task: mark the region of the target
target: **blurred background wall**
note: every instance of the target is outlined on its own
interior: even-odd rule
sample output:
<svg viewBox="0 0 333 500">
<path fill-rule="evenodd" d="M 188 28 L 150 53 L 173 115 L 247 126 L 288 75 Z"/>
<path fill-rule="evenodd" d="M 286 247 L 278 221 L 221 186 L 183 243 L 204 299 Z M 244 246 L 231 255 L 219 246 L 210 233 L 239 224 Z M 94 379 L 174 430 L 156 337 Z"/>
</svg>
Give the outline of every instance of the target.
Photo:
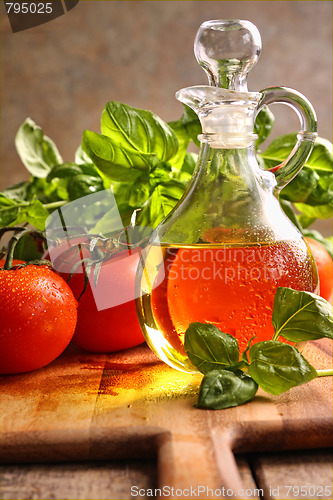
<svg viewBox="0 0 333 500">
<path fill-rule="evenodd" d="M 12 34 L 2 1 L 1 4 L 1 188 L 26 179 L 28 175 L 16 154 L 14 140 L 17 129 L 26 117 L 30 117 L 55 141 L 65 161 L 72 161 L 84 129 L 99 131 L 99 122 L 102 109 L 108 100 L 117 100 L 136 107 L 150 109 L 167 121 L 176 119 L 182 114 L 182 106 L 174 98 L 175 91 L 185 86 L 207 83 L 206 76 L 195 60 L 193 52 L 194 37 L 199 26 L 205 20 L 220 18 L 237 18 L 251 20 L 258 28 L 262 37 L 263 49 L 261 57 L 249 79 L 249 90 L 255 91 L 269 86 L 284 85 L 300 90 L 311 101 L 317 112 L 320 135 L 331 140 L 332 132 L 332 1 L 209 1 L 81 0 L 76 7 L 65 15 L 41 26 Z M 292 111 L 276 105 L 272 110 L 277 116 L 274 135 L 298 130 L 298 120 Z"/>
</svg>

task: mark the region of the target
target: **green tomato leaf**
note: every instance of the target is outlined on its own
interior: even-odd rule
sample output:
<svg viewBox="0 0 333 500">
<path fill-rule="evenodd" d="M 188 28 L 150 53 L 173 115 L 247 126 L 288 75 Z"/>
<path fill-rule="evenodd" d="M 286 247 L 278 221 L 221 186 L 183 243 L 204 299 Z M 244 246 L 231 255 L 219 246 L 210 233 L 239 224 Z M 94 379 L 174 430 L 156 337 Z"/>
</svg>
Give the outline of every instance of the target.
<svg viewBox="0 0 333 500">
<path fill-rule="evenodd" d="M 110 138 L 114 144 L 120 145 L 126 150 L 134 151 L 141 154 L 147 154 L 157 156 L 160 161 L 166 161 L 173 157 L 177 152 L 178 148 L 178 142 L 176 136 L 171 128 L 162 120 L 156 115 L 150 111 L 134 108 L 118 102 L 110 101 L 106 105 L 103 111 L 101 121 L 101 130 L 102 134 Z"/>
<path fill-rule="evenodd" d="M 51 168 L 58 164 L 64 163 L 55 144 L 49 137 L 45 136 L 41 128 L 35 124 L 35 122 L 28 117 L 19 129 L 15 138 L 15 143 L 18 154 L 28 171 L 34 176 L 40 178 L 45 178 L 48 174 Z"/>
<path fill-rule="evenodd" d="M 249 351 L 250 365 L 248 369 L 248 373 L 263 390 L 274 395 L 287 391 L 291 388 L 308 382 L 317 377 L 317 372 L 300 353 L 297 349 L 290 345 L 282 343 L 278 341 L 264 341 L 253 345 Z"/>
<path fill-rule="evenodd" d="M 204 376 L 201 385 L 197 405 L 199 408 L 219 410 L 240 405 L 250 401 L 255 395 L 258 389 L 257 383 L 250 377 L 241 371 L 233 372 L 226 370 L 213 370 Z"/>
<path fill-rule="evenodd" d="M 264 106 L 258 114 L 255 121 L 254 128 L 254 132 L 258 135 L 258 139 L 257 139 L 255 144 L 256 148 L 267 139 L 270 134 L 275 121 L 273 113 L 269 110 L 268 106 Z"/>
<path fill-rule="evenodd" d="M 230 335 L 222 332 L 215 326 L 211 324 L 191 323 L 185 333 L 184 349 L 192 363 L 203 373 L 207 373 L 212 370 L 221 369 L 234 365 L 239 362 L 239 349 L 237 340 Z"/>
<path fill-rule="evenodd" d="M 39 246 L 37 241 L 29 234 L 25 234 L 20 237 L 18 242 L 15 247 L 14 254 L 14 259 L 18 259 L 20 260 L 27 261 L 36 260 L 41 258 L 43 252 L 38 250 L 43 250 Z"/>
<path fill-rule="evenodd" d="M 333 339 L 333 324 L 332 307 L 326 300 L 321 297 L 309 292 L 299 291 L 283 287 L 279 287 L 276 292 L 274 302 L 272 318 L 272 322 L 275 329 L 275 338 L 281 335 L 287 340 L 295 342 L 299 342 L 318 339 L 324 337 Z"/>
<path fill-rule="evenodd" d="M 105 176 L 113 181 L 122 182 L 133 182 L 143 172 L 149 172 L 151 168 L 157 164 L 158 160 L 156 153 L 143 153 L 125 146 L 119 143 L 114 143 L 109 137 L 86 130 L 83 135 L 82 148 L 98 168 Z"/>
</svg>

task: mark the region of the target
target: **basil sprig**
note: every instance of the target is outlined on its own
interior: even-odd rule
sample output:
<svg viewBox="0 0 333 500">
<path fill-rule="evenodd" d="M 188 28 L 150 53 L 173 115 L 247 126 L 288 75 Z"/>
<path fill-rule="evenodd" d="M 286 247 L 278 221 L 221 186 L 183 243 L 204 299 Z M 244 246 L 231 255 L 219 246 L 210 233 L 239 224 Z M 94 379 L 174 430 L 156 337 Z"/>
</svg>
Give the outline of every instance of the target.
<svg viewBox="0 0 333 500">
<path fill-rule="evenodd" d="M 275 296 L 272 319 L 275 332 L 272 340 L 254 343 L 251 347 L 252 338 L 239 360 L 239 348 L 237 340 L 232 336 L 222 332 L 212 324 L 194 323 L 190 324 L 185 334 L 184 348 L 192 364 L 204 374 L 200 389 L 197 407 L 209 409 L 220 409 L 241 405 L 253 399 L 259 387 L 270 394 L 278 395 L 296 386 L 304 384 L 319 376 L 333 375 L 333 371 L 317 371 L 294 346 L 276 340 L 282 337 L 286 340 L 297 342 L 318 339 L 324 337 L 333 338 L 333 325 L 332 306 L 322 298 L 312 293 L 279 287 Z"/>
<path fill-rule="evenodd" d="M 15 142 L 18 154 L 30 175 L 30 180 L 8 188 L 0 192 L 0 228 L 28 222 L 40 230 L 44 229 L 46 219 L 52 211 L 71 201 L 101 190 L 111 188 L 115 196 L 119 212 L 125 226 L 129 224 L 133 212 L 137 211 L 136 225 L 156 227 L 169 213 L 183 195 L 195 167 L 197 154 L 188 152 L 189 143 L 199 145 L 197 137 L 202 132 L 198 116 L 186 105 L 180 119 L 166 123 L 150 111 L 139 109 L 111 100 L 105 105 L 101 119 L 101 133 L 86 130 L 83 134 L 82 143 L 77 150 L 73 161 L 63 161 L 55 143 L 28 117 L 18 131 Z M 329 141 L 319 138 L 315 142 L 314 148 L 304 168 L 281 192 L 281 204 L 287 215 L 305 236 L 311 236 L 329 248 L 331 242 L 316 232 L 305 229 L 318 218 L 327 218 L 333 215 L 333 158 Z M 263 152 L 259 149 L 270 134 L 274 123 L 274 117 L 266 106 L 257 115 L 254 129 L 258 136 L 256 143 L 257 157 L 262 168 L 270 168 L 282 162 L 292 150 L 297 139 L 295 134 L 280 136 Z M 92 209 L 87 208 L 86 219 L 92 220 Z M 112 213 L 104 213 L 105 220 L 112 219 Z M 293 203 L 298 208 L 299 216 L 294 209 Z"/>
</svg>

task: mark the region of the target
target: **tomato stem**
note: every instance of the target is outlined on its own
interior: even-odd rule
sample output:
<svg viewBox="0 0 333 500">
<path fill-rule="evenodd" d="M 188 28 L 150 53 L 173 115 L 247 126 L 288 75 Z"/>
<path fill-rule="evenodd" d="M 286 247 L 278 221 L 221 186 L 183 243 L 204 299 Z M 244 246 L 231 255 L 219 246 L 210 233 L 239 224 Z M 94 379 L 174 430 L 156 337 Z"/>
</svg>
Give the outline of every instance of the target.
<svg viewBox="0 0 333 500">
<path fill-rule="evenodd" d="M 17 226 L 15 227 L 7 228 L 3 228 L 0 232 L 0 238 L 8 231 L 14 231 L 15 234 L 12 236 L 9 242 L 8 247 L 7 255 L 4 266 L 4 270 L 9 270 L 12 266 L 14 256 L 15 248 L 17 244 L 22 236 L 28 234 L 32 236 L 36 236 L 40 238 L 44 241 L 46 241 L 44 234 L 40 231 L 29 229 L 22 227 Z"/>
<path fill-rule="evenodd" d="M 16 232 L 23 231 L 25 228 L 22 226 L 13 226 L 11 227 L 5 227 L 1 229 L 0 230 L 0 241 L 6 232 Z"/>
</svg>

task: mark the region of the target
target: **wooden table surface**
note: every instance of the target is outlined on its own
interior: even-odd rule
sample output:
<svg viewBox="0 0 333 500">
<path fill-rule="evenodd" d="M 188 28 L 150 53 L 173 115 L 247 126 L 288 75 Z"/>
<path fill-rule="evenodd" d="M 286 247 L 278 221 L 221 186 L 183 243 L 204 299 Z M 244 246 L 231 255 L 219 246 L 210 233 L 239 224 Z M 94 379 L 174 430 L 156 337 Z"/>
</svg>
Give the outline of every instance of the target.
<svg viewBox="0 0 333 500">
<path fill-rule="evenodd" d="M 260 391 L 253 401 L 240 407 L 216 412 L 194 408 L 201 376 L 182 374 L 159 362 L 145 345 L 134 349 L 111 355 L 93 355 L 71 348 L 47 368 L 28 374 L 0 377 L 1 389 L 1 499 L 68 499 L 102 500 L 107 499 L 155 498 L 154 488 L 164 488 L 164 498 L 195 498 L 332 499 L 332 459 L 333 437 L 332 414 L 332 378 L 317 379 L 274 398 Z M 331 364 L 331 341 L 322 340 L 307 345 L 304 355 L 318 368 L 328 368 Z"/>
<path fill-rule="evenodd" d="M 84 500 L 148 499 L 157 497 L 151 495 L 150 491 L 158 487 L 157 462 L 153 459 L 132 460 L 126 460 L 57 464 L 12 465 L 0 466 L 1 480 L 0 498 L 4 500 L 21 500 L 26 499 L 47 500 L 51 499 Z M 332 471 L 333 451 L 329 450 L 293 451 L 278 453 L 261 453 L 235 456 L 244 488 L 248 493 L 247 498 L 252 499 L 332 499 Z M 134 485 L 138 488 L 131 494 L 131 489 Z M 220 498 L 229 498 L 226 494 Z M 325 494 L 325 486 L 329 487 Z"/>
</svg>

